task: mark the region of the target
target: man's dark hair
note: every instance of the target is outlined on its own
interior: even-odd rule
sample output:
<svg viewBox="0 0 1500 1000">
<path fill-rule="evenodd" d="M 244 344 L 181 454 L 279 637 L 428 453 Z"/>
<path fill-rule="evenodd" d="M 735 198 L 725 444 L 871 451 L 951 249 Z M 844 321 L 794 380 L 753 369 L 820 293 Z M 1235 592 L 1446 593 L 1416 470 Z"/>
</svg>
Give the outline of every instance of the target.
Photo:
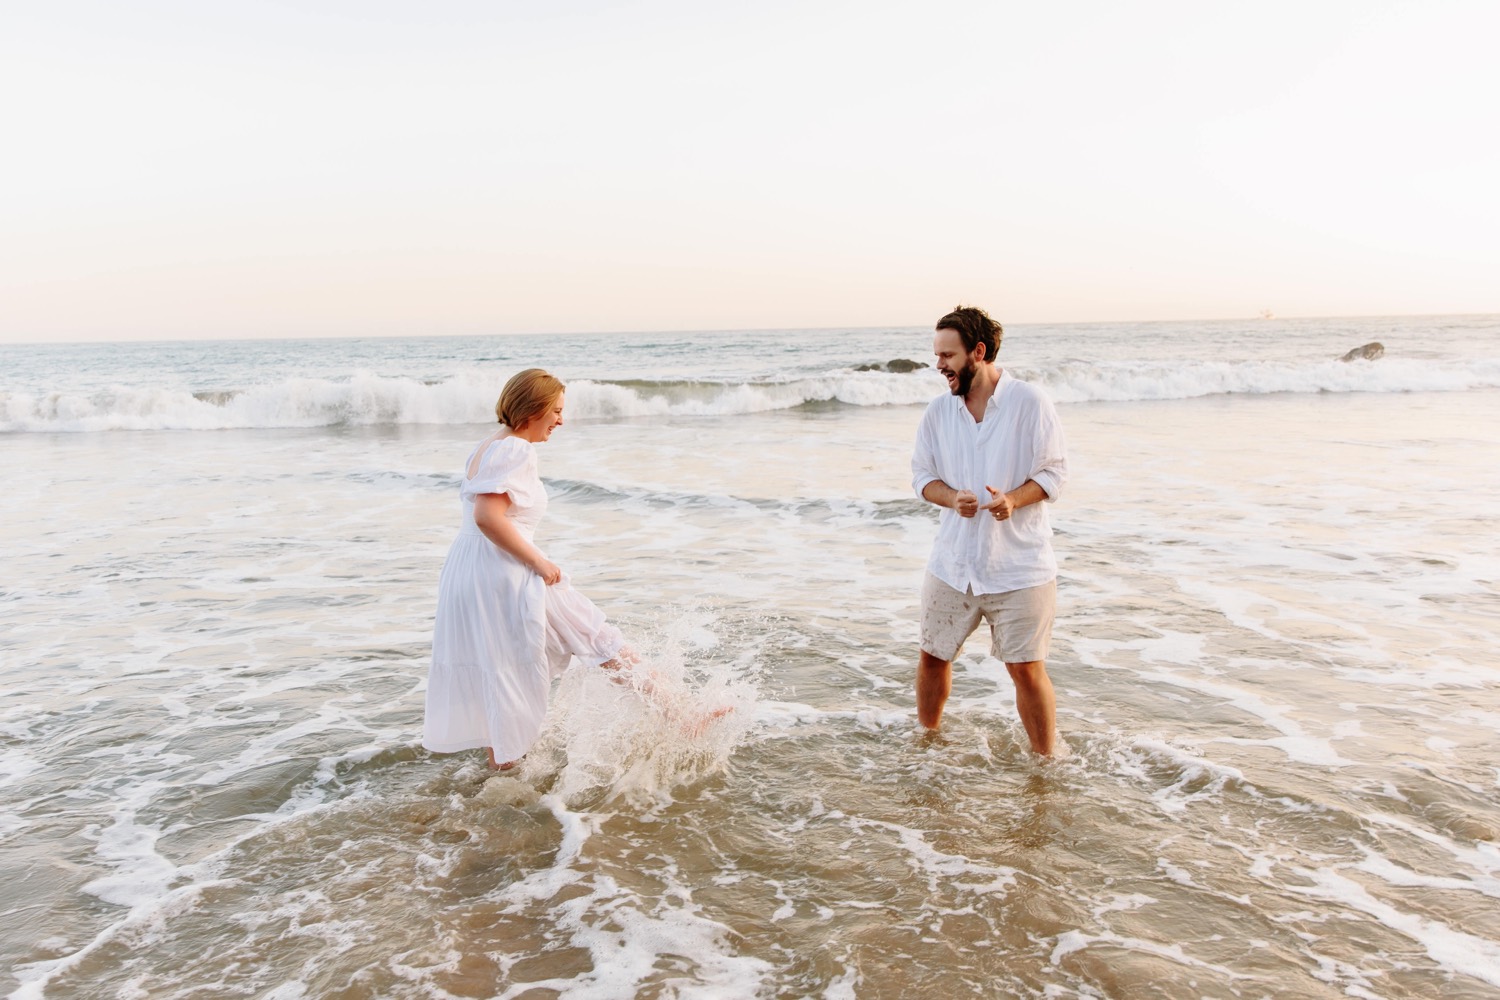
<svg viewBox="0 0 1500 1000">
<path fill-rule="evenodd" d="M 972 353 L 977 345 L 982 343 L 986 348 L 983 361 L 991 363 L 995 361 L 1003 334 L 1003 327 L 980 308 L 960 306 L 941 318 L 935 326 L 935 330 L 950 329 L 959 334 L 967 353 Z"/>
</svg>

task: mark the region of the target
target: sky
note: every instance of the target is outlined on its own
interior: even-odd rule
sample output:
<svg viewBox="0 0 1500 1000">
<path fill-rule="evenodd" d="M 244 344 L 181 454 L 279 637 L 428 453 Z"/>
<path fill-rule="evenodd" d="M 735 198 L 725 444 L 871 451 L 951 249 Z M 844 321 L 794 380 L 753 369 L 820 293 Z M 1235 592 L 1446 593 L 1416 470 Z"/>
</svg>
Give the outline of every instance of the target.
<svg viewBox="0 0 1500 1000">
<path fill-rule="evenodd" d="M 1249 2 L 780 2 L 399 2 L 51 1 L 0 7 L 0 342 L 893 326 L 924 326 L 959 302 L 984 306 L 1005 323 L 1256 317 L 1500 312 L 1500 129 L 1495 126 L 1500 67 L 1491 50 L 1500 16 L 1491 0 L 1313 0 Z"/>
</svg>

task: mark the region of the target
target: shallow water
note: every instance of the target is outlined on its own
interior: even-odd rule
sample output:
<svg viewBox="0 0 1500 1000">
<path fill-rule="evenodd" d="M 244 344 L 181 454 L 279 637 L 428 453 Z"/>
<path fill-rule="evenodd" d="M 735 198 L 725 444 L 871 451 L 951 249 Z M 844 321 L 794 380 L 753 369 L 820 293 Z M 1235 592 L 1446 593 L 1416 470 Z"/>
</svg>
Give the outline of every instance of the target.
<svg viewBox="0 0 1500 1000">
<path fill-rule="evenodd" d="M 1063 403 L 1074 481 L 1053 513 L 1062 572 L 1051 668 L 1070 757 L 1044 766 L 1026 752 L 1004 668 L 970 640 L 941 734 L 920 732 L 911 703 L 917 590 L 936 518 L 905 485 L 918 405 L 815 405 L 759 412 L 571 420 L 540 453 L 554 503 L 540 536 L 550 553 L 665 672 L 734 714 L 702 733 L 672 721 L 597 674 L 564 677 L 544 740 L 514 773 L 491 777 L 477 754 L 435 757 L 416 747 L 437 572 L 457 516 L 458 463 L 486 428 L 468 423 L 8 434 L 0 663 L 8 694 L 0 713 L 0 953 L 17 996 L 511 997 L 966 996 L 1105 997 L 1500 997 L 1500 772 L 1492 748 L 1500 711 L 1500 543 L 1488 528 L 1500 500 L 1500 389 L 1438 392 L 1286 393 Z"/>
</svg>

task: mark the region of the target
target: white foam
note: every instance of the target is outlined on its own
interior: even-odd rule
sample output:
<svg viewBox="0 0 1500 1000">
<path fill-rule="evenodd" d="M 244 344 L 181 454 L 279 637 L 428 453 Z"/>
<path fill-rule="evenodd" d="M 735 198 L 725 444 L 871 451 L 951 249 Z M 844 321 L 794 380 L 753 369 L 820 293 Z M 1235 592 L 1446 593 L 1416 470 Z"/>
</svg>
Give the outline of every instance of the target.
<svg viewBox="0 0 1500 1000">
<path fill-rule="evenodd" d="M 1162 662 L 1180 665 L 1197 665 L 1204 661 L 1204 646 L 1208 637 L 1200 634 L 1164 632 L 1159 637 L 1142 639 L 1131 645 L 1138 650 L 1142 660 L 1148 662 Z"/>
<path fill-rule="evenodd" d="M 215 886 L 232 884 L 231 880 L 220 880 L 209 877 L 217 868 L 216 862 L 209 861 L 183 870 L 182 874 L 201 880 L 143 900 L 131 908 L 124 918 L 106 927 L 80 949 L 60 958 L 19 965 L 11 970 L 21 985 L 10 994 L 10 1000 L 43 1000 L 48 983 L 54 978 L 75 967 L 107 944 L 126 935 L 135 935 L 138 944 L 148 942 L 164 928 L 169 921 L 194 909 L 204 891 Z"/>
<path fill-rule="evenodd" d="M 588 884 L 589 891 L 549 906 L 549 918 L 557 933 L 565 935 L 570 945 L 589 951 L 593 968 L 578 975 L 514 984 L 498 996 L 506 999 L 549 988 L 572 1000 L 611 1000 L 634 995 L 641 982 L 656 973 L 661 957 L 670 955 L 675 963 L 689 966 L 672 984 L 674 996 L 704 998 L 757 995 L 773 966 L 757 957 L 740 954 L 731 928 L 704 916 L 685 891 L 671 891 L 648 900 L 625 889 L 607 875 L 595 874 L 584 883 L 575 876 L 567 884 Z M 551 899 L 553 895 L 535 896 L 534 888 L 517 883 L 503 893 L 504 898 Z"/>
<path fill-rule="evenodd" d="M 1387 663 L 1376 666 L 1359 666 L 1337 665 L 1331 669 L 1339 678 L 1355 683 L 1391 688 L 1436 689 L 1455 687 L 1485 689 L 1492 684 L 1491 668 L 1483 665 L 1435 656 L 1430 656 L 1401 670 L 1401 664 Z"/>
<path fill-rule="evenodd" d="M 1354 764 L 1336 752 L 1328 739 L 1298 735 L 1258 739 L 1235 737 L 1216 737 L 1213 742 L 1241 745 L 1270 747 L 1280 751 L 1293 762 L 1329 767 L 1343 767 Z"/>
<path fill-rule="evenodd" d="M 1482 874 L 1477 877 L 1471 877 L 1466 887 L 1476 889 L 1488 895 L 1500 895 L 1500 844 L 1486 841 L 1478 841 L 1471 845 L 1457 843 L 1451 838 L 1412 823 L 1399 817 L 1381 813 L 1374 813 L 1366 817 L 1369 821 L 1402 831 L 1444 851 L 1468 869 Z"/>
<path fill-rule="evenodd" d="M 1486 710 L 1477 706 L 1470 706 L 1454 713 L 1454 718 L 1475 724 L 1477 726 L 1494 731 L 1500 731 L 1500 712 Z"/>
<path fill-rule="evenodd" d="M 155 846 L 161 832 L 158 827 L 137 823 L 137 814 L 164 786 L 159 780 L 146 780 L 129 786 L 115 806 L 111 823 L 106 827 L 91 826 L 85 829 L 84 836 L 96 841 L 95 854 L 114 870 L 111 874 L 91 880 L 82 887 L 84 891 L 113 904 L 132 908 L 148 904 L 163 896 L 180 875 L 178 867 L 156 852 Z"/>
<path fill-rule="evenodd" d="M 1112 893 L 1107 896 L 1101 901 L 1090 908 L 1095 919 L 1102 919 L 1103 915 L 1112 912 L 1132 911 L 1160 902 L 1156 898 L 1140 893 L 1130 893 L 1126 894 Z"/>
<path fill-rule="evenodd" d="M 798 727 L 829 722 L 852 721 L 866 729 L 879 730 L 910 726 L 913 716 L 911 710 L 906 708 L 879 709 L 875 708 L 847 708 L 829 709 L 819 708 L 805 703 L 769 700 L 758 703 L 756 707 L 756 722 L 762 727 L 771 727 L 783 730 L 792 730 Z M 762 731 L 758 735 L 762 737 L 777 735 Z"/>
<path fill-rule="evenodd" d="M 300 1000 L 307 995 L 308 985 L 300 981 L 294 981 L 280 984 L 264 994 L 265 1000 Z"/>
<path fill-rule="evenodd" d="M 1311 886 L 1288 884 L 1285 888 L 1291 892 L 1343 905 L 1375 917 L 1381 924 L 1410 938 L 1422 946 L 1433 960 L 1448 970 L 1477 979 L 1492 986 L 1500 987 L 1500 942 L 1459 931 L 1438 920 L 1426 918 L 1403 910 L 1372 895 L 1365 887 L 1330 868 L 1311 869 L 1301 868 L 1297 873 L 1312 882 Z"/>
<path fill-rule="evenodd" d="M 927 842 L 927 833 L 894 822 L 855 817 L 849 817 L 846 824 L 858 833 L 869 827 L 895 833 L 908 857 L 908 862 L 915 872 L 926 876 L 931 894 L 937 895 L 943 886 L 962 889 L 979 895 L 996 894 L 1003 896 L 1017 883 L 1017 870 L 1007 866 L 988 865 L 964 856 L 940 851 Z M 983 881 L 966 883 L 954 881 L 961 876 L 979 876 Z"/>
<path fill-rule="evenodd" d="M 1374 991 L 1372 981 L 1358 966 L 1309 950 L 1305 953 L 1317 963 L 1317 968 L 1309 973 L 1318 980 L 1340 988 L 1345 995 L 1366 1000 L 1389 1000 L 1385 994 Z M 1306 940 L 1313 940 L 1312 935 L 1298 934 Z M 1307 914 L 1300 914 L 1298 918 L 1307 919 Z"/>
<path fill-rule="evenodd" d="M 32 825 L 19 815 L 11 812 L 0 812 L 0 841 Z"/>
<path fill-rule="evenodd" d="M 330 704 L 319 705 L 316 714 L 285 727 L 277 729 L 249 741 L 236 757 L 206 771 L 195 782 L 202 785 L 218 785 L 238 775 L 276 763 L 292 759 L 291 752 L 277 752 L 281 747 L 307 736 L 327 732 L 337 727 L 344 721 L 346 713 L 341 707 Z M 312 682 L 304 675 L 296 679 L 286 678 L 283 683 L 271 685 L 279 689 L 300 687 Z"/>
<path fill-rule="evenodd" d="M 1279 732 L 1280 736 L 1263 738 L 1220 736 L 1212 742 L 1268 746 L 1278 749 L 1293 761 L 1330 767 L 1340 767 L 1352 764 L 1333 749 L 1332 738 L 1309 734 L 1291 714 L 1299 709 L 1293 705 L 1271 705 L 1253 691 L 1229 681 L 1212 679 L 1203 675 L 1163 669 L 1142 671 L 1138 674 L 1143 681 L 1158 682 L 1218 698 L 1223 702 L 1261 720 Z M 1193 662 L 1197 641 L 1193 636 L 1168 636 L 1155 639 L 1145 639 L 1119 643 L 1090 642 L 1077 644 L 1081 660 L 1098 666 L 1105 662 L 1100 654 L 1105 649 L 1139 650 L 1142 660 L 1160 660 Z"/>
<path fill-rule="evenodd" d="M 1146 736 L 1134 736 L 1127 748 L 1146 752 L 1147 756 L 1167 759 L 1179 773 L 1171 784 L 1151 792 L 1151 799 L 1165 814 L 1183 813 L 1189 806 L 1201 801 L 1216 801 L 1230 782 L 1245 783 L 1244 773 L 1233 767 L 1209 760 L 1157 738 Z M 1116 771 L 1146 784 L 1154 784 L 1158 780 L 1146 772 L 1140 761 L 1117 751 L 1112 754 Z M 1188 791 L 1189 786 L 1195 786 L 1194 790 Z"/>
<path fill-rule="evenodd" d="M 15 784 L 41 769 L 41 763 L 19 748 L 9 748 L 0 753 L 0 787 Z"/>
<path fill-rule="evenodd" d="M 1415 887 L 1477 892 L 1492 898 L 1500 899 L 1500 880 L 1493 876 L 1457 878 L 1449 876 L 1432 876 L 1419 873 L 1393 862 L 1389 859 L 1364 847 L 1366 858 L 1356 865 L 1358 869 L 1379 878 L 1385 883 L 1394 887 Z"/>
<path fill-rule="evenodd" d="M 845 953 L 841 960 L 845 970 L 838 976 L 829 981 L 823 992 L 823 1000 L 857 1000 L 859 987 L 864 983 L 864 977 L 860 974 L 857 966 L 851 963 L 849 954 Z"/>
<path fill-rule="evenodd" d="M 1170 879 L 1180 885 L 1193 888 L 1201 888 L 1188 871 L 1163 857 L 1157 857 L 1157 868 Z"/>
<path fill-rule="evenodd" d="M 1190 957 L 1179 944 L 1165 945 L 1145 939 L 1123 936 L 1107 931 L 1095 934 L 1088 934 L 1077 929 L 1059 934 L 1048 960 L 1056 967 L 1065 956 L 1097 944 L 1104 944 L 1165 959 L 1187 967 L 1210 970 L 1231 981 L 1250 978 L 1229 968 Z"/>
</svg>

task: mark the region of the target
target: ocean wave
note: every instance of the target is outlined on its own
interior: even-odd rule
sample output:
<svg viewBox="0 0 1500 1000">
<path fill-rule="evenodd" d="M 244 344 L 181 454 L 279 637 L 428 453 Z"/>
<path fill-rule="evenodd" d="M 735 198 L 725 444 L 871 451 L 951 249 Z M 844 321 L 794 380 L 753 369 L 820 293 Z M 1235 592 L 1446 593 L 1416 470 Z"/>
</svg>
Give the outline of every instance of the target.
<svg viewBox="0 0 1500 1000">
<path fill-rule="evenodd" d="M 499 379 L 488 374 L 464 373 L 442 380 L 423 380 L 356 372 L 345 379 L 291 378 L 260 387 L 194 390 L 116 385 L 99 391 L 34 393 L 0 390 L 0 432 L 60 432 L 118 430 L 196 430 L 404 424 L 459 424 L 492 422 Z M 1012 369 L 1017 376 L 1040 384 L 1060 403 L 1181 399 L 1224 394 L 1453 391 L 1500 387 L 1500 359 L 1445 362 L 1386 358 L 1377 362 L 1175 361 L 1096 362 L 1072 360 Z M 932 369 L 908 373 L 833 371 L 821 375 L 775 380 L 573 380 L 568 387 L 568 414 L 571 419 L 612 420 L 640 417 L 703 417 L 740 415 L 822 405 L 862 406 L 923 405 L 946 386 Z"/>
<path fill-rule="evenodd" d="M 1500 359 L 1488 358 L 1464 362 L 1386 358 L 1378 361 L 1323 360 L 1308 362 L 1276 361 L 1161 360 L 1096 363 L 1082 360 L 1061 361 L 1027 372 L 1017 368 L 1016 375 L 1037 381 L 1060 403 L 1103 401 L 1140 401 L 1185 399 L 1216 395 L 1298 393 L 1366 392 L 1385 393 L 1462 391 L 1500 387 Z"/>
<path fill-rule="evenodd" d="M 295 378 L 260 387 L 195 391 L 118 385 L 94 392 L 0 392 L 0 432 L 53 432 L 117 430 L 196 430 L 409 424 L 460 424 L 493 422 L 496 397 L 503 378 L 465 374 L 436 382 L 358 372 L 346 379 Z M 578 420 L 609 420 L 651 416 L 728 416 L 828 403 L 856 406 L 906 405 L 927 402 L 942 386 L 930 372 L 926 381 L 905 375 L 848 372 L 784 381 L 571 381 L 568 390 L 568 418 Z"/>
</svg>

